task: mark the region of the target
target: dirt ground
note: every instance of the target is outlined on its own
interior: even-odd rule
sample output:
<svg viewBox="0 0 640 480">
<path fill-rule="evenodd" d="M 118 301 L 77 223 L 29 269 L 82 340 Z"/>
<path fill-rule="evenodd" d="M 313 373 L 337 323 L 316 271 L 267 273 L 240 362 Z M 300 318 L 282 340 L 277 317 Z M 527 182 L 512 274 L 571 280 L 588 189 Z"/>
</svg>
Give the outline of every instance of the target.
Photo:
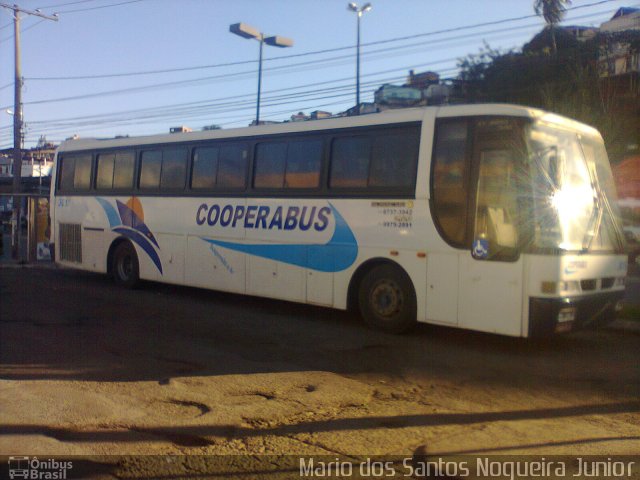
<svg viewBox="0 0 640 480">
<path fill-rule="evenodd" d="M 409 455 L 426 450 L 432 454 L 622 455 L 640 453 L 640 332 L 608 329 L 537 341 L 531 341 L 423 325 L 410 335 L 393 336 L 369 330 L 349 313 L 282 302 L 151 283 L 136 291 L 119 290 L 104 276 L 57 268 L 0 268 L 0 455 L 166 455 L 238 454 L 263 455 Z"/>
</svg>

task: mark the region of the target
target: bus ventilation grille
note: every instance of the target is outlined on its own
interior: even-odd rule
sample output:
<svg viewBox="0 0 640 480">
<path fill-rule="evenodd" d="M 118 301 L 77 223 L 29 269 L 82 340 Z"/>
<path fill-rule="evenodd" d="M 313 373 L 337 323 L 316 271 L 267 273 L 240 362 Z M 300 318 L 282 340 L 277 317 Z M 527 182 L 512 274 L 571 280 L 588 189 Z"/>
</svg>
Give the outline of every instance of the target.
<svg viewBox="0 0 640 480">
<path fill-rule="evenodd" d="M 604 289 L 608 289 L 613 287 L 615 280 L 615 279 L 616 278 L 612 277 L 601 278 L 601 288 Z"/>
<path fill-rule="evenodd" d="M 581 280 L 580 283 L 582 291 L 591 291 L 596 290 L 597 283 L 596 279 L 584 279 L 586 280 Z"/>
<path fill-rule="evenodd" d="M 59 237 L 60 243 L 60 260 L 78 263 L 82 263 L 81 225 L 77 224 L 59 224 L 59 229 L 60 233 Z"/>
</svg>

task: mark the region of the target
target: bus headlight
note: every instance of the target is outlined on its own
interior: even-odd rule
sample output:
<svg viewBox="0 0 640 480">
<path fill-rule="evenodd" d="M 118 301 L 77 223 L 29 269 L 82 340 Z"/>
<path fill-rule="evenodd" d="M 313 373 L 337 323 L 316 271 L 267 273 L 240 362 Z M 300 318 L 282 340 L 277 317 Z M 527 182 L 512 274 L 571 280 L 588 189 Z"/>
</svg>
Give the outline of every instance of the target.
<svg viewBox="0 0 640 480">
<path fill-rule="evenodd" d="M 563 308 L 559 311 L 557 319 L 557 322 L 560 323 L 572 322 L 575 321 L 576 313 L 576 308 L 572 307 L 567 307 L 569 308 Z"/>
</svg>

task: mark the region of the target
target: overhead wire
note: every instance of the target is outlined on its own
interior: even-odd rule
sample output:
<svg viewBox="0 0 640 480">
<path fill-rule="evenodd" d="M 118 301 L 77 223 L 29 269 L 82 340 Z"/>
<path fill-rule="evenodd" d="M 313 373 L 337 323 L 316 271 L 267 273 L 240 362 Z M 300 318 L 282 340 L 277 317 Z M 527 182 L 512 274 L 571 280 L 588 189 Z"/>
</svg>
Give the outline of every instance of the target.
<svg viewBox="0 0 640 480">
<path fill-rule="evenodd" d="M 57 12 L 59 14 L 65 14 L 83 12 L 91 11 L 119 6 L 136 3 L 142 2 L 147 0 L 127 0 L 127 1 L 111 4 L 80 9 L 70 10 L 65 10 Z"/>
<path fill-rule="evenodd" d="M 197 118 L 214 114 L 221 114 L 240 109 L 253 109 L 255 105 L 252 95 L 247 94 L 247 99 L 240 103 L 229 102 L 211 105 L 200 102 L 193 102 L 192 110 L 181 111 L 171 110 L 171 106 L 149 108 L 149 115 L 118 119 L 110 116 L 119 113 L 98 115 L 86 117 L 93 117 L 93 122 L 87 118 L 84 124 L 80 123 L 75 125 L 76 128 L 87 127 L 98 124 L 118 125 L 112 122 L 131 122 L 142 119 L 157 119 L 182 118 L 186 115 L 193 115 L 188 118 Z M 334 105 L 343 101 L 336 99 L 353 94 L 353 85 L 346 86 L 326 88 L 296 94 L 292 93 L 271 97 L 265 97 L 265 107 L 285 105 L 301 101 L 309 97 L 312 101 L 336 100 L 329 105 Z M 242 75 L 255 75 L 255 71 L 246 71 L 231 74 L 172 82 L 115 90 L 111 92 L 98 92 L 91 94 L 68 98 L 44 100 L 25 103 L 32 105 L 57 101 L 68 101 L 74 99 L 81 99 L 130 91 L 137 91 L 141 89 L 160 88 L 177 84 L 183 85 L 187 82 L 196 82 L 209 81 L 216 78 L 237 78 Z M 512 19 L 507 19 L 464 27 L 459 27 L 432 32 L 372 42 L 362 45 L 379 45 L 387 43 L 396 42 L 444 33 L 459 31 L 468 28 L 477 28 L 481 26 L 492 25 L 535 17 L 535 15 L 531 15 Z M 351 58 L 351 56 L 340 56 L 331 58 L 267 68 L 265 72 L 271 70 L 273 74 L 278 71 L 284 71 L 314 64 L 325 64 Z M 95 78 L 107 78 L 115 76 L 147 75 L 150 71 L 104 75 L 104 76 L 97 75 L 78 77 L 61 77 L 29 78 L 30 81 L 39 80 L 84 79 Z M 335 49 L 330 49 L 272 58 L 271 60 L 287 59 L 350 49 L 355 47 L 342 47 Z M 53 129 L 66 128 L 73 128 L 73 124 L 66 123 L 63 127 L 61 120 L 31 122 L 32 125 L 39 125 L 47 131 L 54 132 L 46 127 L 47 123 Z M 393 47 L 366 52 L 363 56 L 368 55 L 371 59 L 375 54 L 381 55 L 389 51 L 396 51 L 400 48 L 416 47 L 424 45 L 425 41 L 412 44 Z M 431 43 L 439 43 L 493 33 L 491 31 L 471 33 L 457 37 L 432 40 Z M 153 73 L 164 73 L 218 67 L 209 65 L 159 71 Z M 573 9 L 582 8 L 608 3 L 615 0 L 604 0 L 590 4 L 571 8 Z M 131 1 L 97 7 L 91 9 L 103 8 L 139 2 L 144 0 Z M 530 27 L 528 25 L 496 30 L 500 32 L 518 30 Z M 256 61 L 232 62 L 237 65 L 255 63 Z M 324 91 L 332 91 L 333 95 L 318 96 Z M 348 79 L 340 79 L 327 82 L 318 82 L 328 84 Z M 135 115 L 142 110 L 131 110 L 129 115 Z M 284 90 L 298 90 L 304 86 L 288 88 Z M 378 75 L 391 72 L 377 72 L 371 75 Z M 447 59 L 440 62 L 452 61 L 456 59 Z M 395 81 L 400 77 L 396 77 L 388 81 Z M 150 115 L 151 111 L 156 110 L 155 115 Z M 265 118 L 269 118 L 273 113 L 269 113 Z M 590 16 L 599 15 L 599 13 L 587 15 Z M 351 91 L 338 93 L 346 89 Z M 376 80 L 377 85 L 383 80 Z M 0 87 L 0 90 L 8 87 Z M 290 109 L 282 113 L 290 112 Z M 532 26 L 540 27 L 537 24 Z M 307 89 L 310 84 L 306 84 Z M 397 67 L 394 71 L 398 71 Z"/>
<path fill-rule="evenodd" d="M 174 88 L 201 83 L 209 83 L 216 80 L 226 80 L 255 75 L 255 71 L 251 70 L 197 78 L 150 84 L 72 96 L 50 99 L 45 99 L 25 102 L 25 105 L 33 105 L 84 99 L 143 91 L 160 88 Z M 435 48 L 440 43 L 471 38 L 484 35 L 538 27 L 537 23 L 522 26 L 512 27 L 444 38 L 429 42 Z M 345 55 L 336 57 L 264 68 L 265 73 L 339 60 L 350 60 L 352 56 Z M 394 52 L 394 57 L 398 57 L 397 48 L 403 48 L 403 54 L 414 53 L 405 50 L 410 47 L 422 46 L 426 42 L 419 42 L 396 47 L 390 47 L 363 53 L 362 58 L 373 57 L 373 55 L 389 52 Z M 588 16 L 589 18 L 603 14 L 599 12 Z M 449 61 L 456 61 L 455 57 Z M 34 80 L 27 77 L 25 80 Z M 234 62 L 238 64 L 246 62 Z"/>
<path fill-rule="evenodd" d="M 195 70 L 227 67 L 254 63 L 258 60 L 248 60 L 244 61 L 228 62 L 216 64 L 185 67 L 179 67 L 168 69 L 161 69 L 141 71 L 71 76 L 41 77 L 27 77 L 26 80 L 36 81 L 67 80 L 79 80 L 123 77 L 145 75 L 155 75 L 165 73 L 171 73 Z M 361 48 L 417 38 L 426 37 L 495 25 L 540 17 L 535 14 L 486 22 L 422 33 L 382 40 L 361 43 Z M 356 45 L 353 45 L 293 54 L 279 56 L 263 59 L 265 63 L 294 58 L 354 49 Z M 571 11 L 606 4 L 617 0 L 601 0 L 587 4 L 568 8 L 567 11 Z"/>
</svg>

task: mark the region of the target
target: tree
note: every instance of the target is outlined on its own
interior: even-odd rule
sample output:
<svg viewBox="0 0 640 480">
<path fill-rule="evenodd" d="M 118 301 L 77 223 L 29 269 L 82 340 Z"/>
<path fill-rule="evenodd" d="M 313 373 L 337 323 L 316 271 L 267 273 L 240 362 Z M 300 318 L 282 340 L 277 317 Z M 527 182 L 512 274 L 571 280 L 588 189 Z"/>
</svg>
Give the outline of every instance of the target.
<svg viewBox="0 0 640 480">
<path fill-rule="evenodd" d="M 610 155 L 614 161 L 624 157 L 626 146 L 630 144 L 640 144 L 640 97 L 637 86 L 631 88 L 620 83 L 625 77 L 600 78 L 598 61 L 602 59 L 603 45 L 616 41 L 624 41 L 631 52 L 637 52 L 640 44 L 640 34 L 600 34 L 585 42 L 579 42 L 558 32 L 556 55 L 548 55 L 550 33 L 545 30 L 532 39 L 521 51 L 498 52 L 487 45 L 478 53 L 459 60 L 461 93 L 463 100 L 467 102 L 504 102 L 536 107 L 570 117 L 595 127 L 604 135 Z M 638 77 L 628 76 L 629 81 Z"/>
<path fill-rule="evenodd" d="M 555 37 L 555 27 L 562 19 L 566 11 L 566 6 L 571 5 L 571 0 L 534 0 L 534 10 L 536 14 L 543 17 L 551 33 L 553 53 L 557 53 L 557 49 Z"/>
</svg>

